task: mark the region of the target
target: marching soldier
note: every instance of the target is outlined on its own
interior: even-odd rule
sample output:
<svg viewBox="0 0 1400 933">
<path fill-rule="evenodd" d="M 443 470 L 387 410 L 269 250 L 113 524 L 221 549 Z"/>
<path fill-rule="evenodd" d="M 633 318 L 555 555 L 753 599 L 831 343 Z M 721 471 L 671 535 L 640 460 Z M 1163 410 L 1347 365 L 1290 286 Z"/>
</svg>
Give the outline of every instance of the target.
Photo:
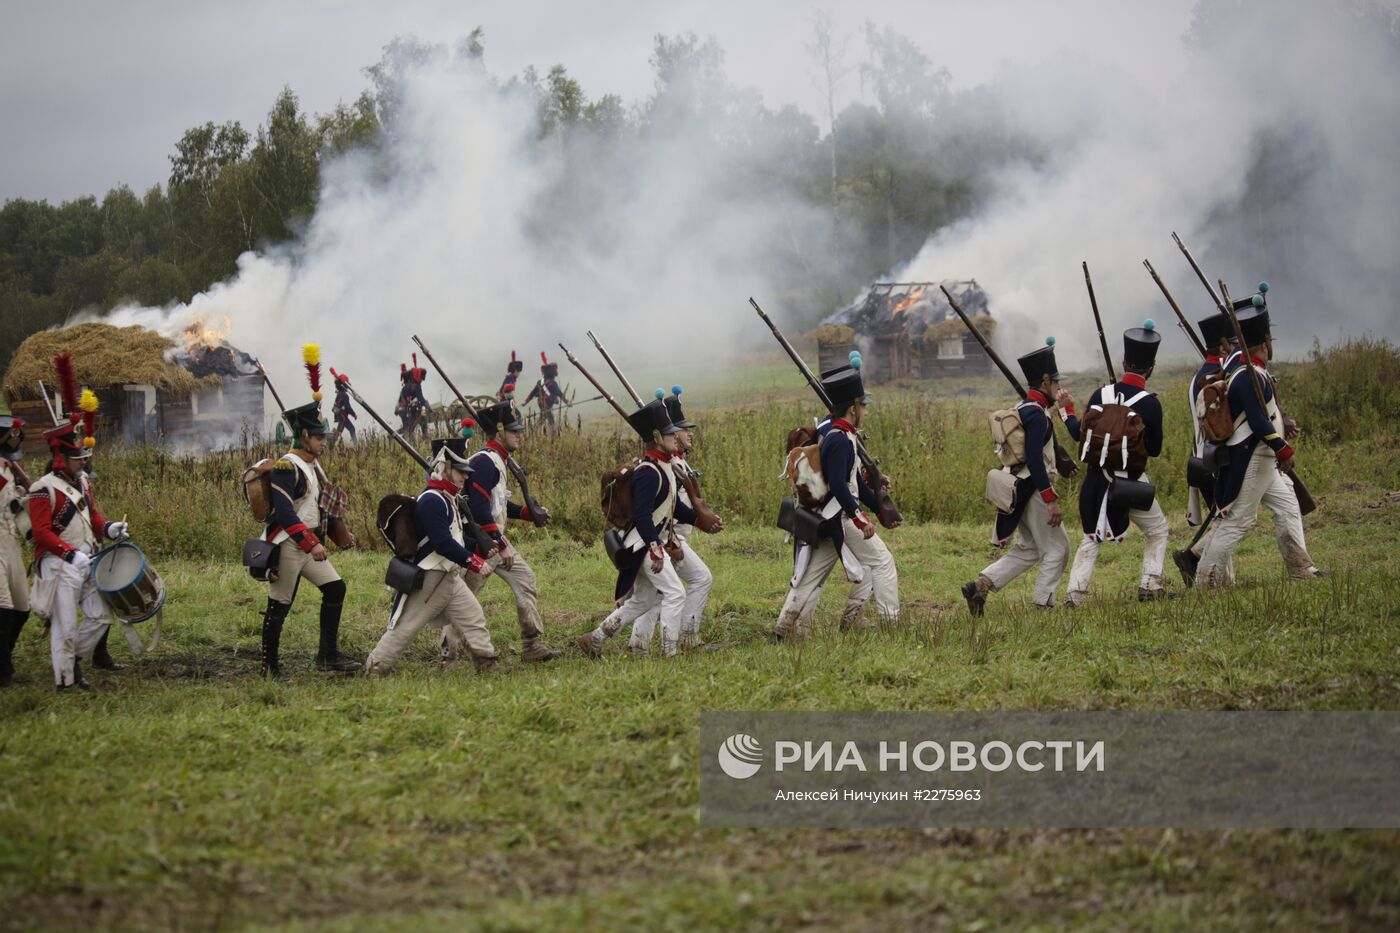
<svg viewBox="0 0 1400 933">
<path fill-rule="evenodd" d="M 338 374 L 331 370 L 335 377 L 336 391 L 332 412 L 337 427 L 330 443 L 334 444 L 339 443 L 342 434 L 348 431 L 352 443 L 357 442 L 356 428 L 353 422 L 358 417 L 351 400 L 348 388 L 351 380 L 343 373 Z"/>
<path fill-rule="evenodd" d="M 411 437 L 414 430 L 421 428 L 424 435 L 428 433 L 428 424 L 426 414 L 429 408 L 422 386 L 426 378 L 426 370 L 418 365 L 415 352 L 412 356 L 414 366 L 410 368 L 401 362 L 401 391 L 394 412 L 401 419 L 400 433 L 407 437 Z"/>
<path fill-rule="evenodd" d="M 557 380 L 558 364 L 549 361 L 545 353 L 541 351 L 541 380 L 533 387 L 523 403 L 527 405 L 531 400 L 535 400 L 543 416 L 544 423 L 551 428 L 555 425 L 554 408 L 570 404 Z"/>
<path fill-rule="evenodd" d="M 470 478 L 466 493 L 472 518 L 497 544 L 494 556 L 482 554 L 478 545 L 476 555 L 486 560 L 493 573 L 505 581 L 514 594 L 522 640 L 521 660 L 539 662 L 551 660 L 556 654 L 542 641 L 543 625 L 537 605 L 537 584 L 534 572 L 505 536 L 507 520 L 532 521 L 529 507 L 508 501 L 507 465 L 522 443 L 524 427 L 513 404 L 508 400 L 478 411 L 479 425 L 487 438 L 484 448 L 470 458 L 468 470 Z M 452 629 L 443 629 L 443 657 L 451 657 L 459 643 Z M 487 580 L 485 575 L 472 574 L 467 577 L 467 585 L 473 594 L 478 593 Z"/>
<path fill-rule="evenodd" d="M 517 358 L 515 351 L 512 351 L 505 376 L 498 392 L 498 400 L 506 400 L 513 397 L 516 390 L 518 378 L 524 367 L 523 361 Z"/>
<path fill-rule="evenodd" d="M 97 405 L 95 395 L 85 389 L 79 401 L 71 360 L 66 354 L 55 360 L 63 400 L 70 413 L 69 417 L 43 433 L 53 455 L 48 472 L 31 486 L 26 500 L 35 547 L 35 584 L 32 596 L 36 612 L 49 618 L 51 657 L 57 690 L 91 689 L 81 670 L 81 660 L 91 656 L 98 641 L 114 621 L 89 577 L 90 557 L 99 550 L 101 540 L 116 541 L 128 536 L 127 522 L 106 520 L 97 509 L 84 464 L 92 453 L 92 433 Z M 80 608 L 84 616 L 81 626 L 77 620 Z"/>
<path fill-rule="evenodd" d="M 1208 445 L 1196 416 L 1198 400 L 1207 383 L 1218 377 L 1222 370 L 1223 361 L 1233 350 L 1232 328 L 1228 316 L 1222 312 L 1198 321 L 1203 345 L 1208 349 L 1205 358 L 1190 382 L 1189 398 L 1193 432 L 1192 456 L 1213 466 L 1216 445 Z M 1188 486 L 1187 520 L 1190 525 L 1199 526 L 1211 518 L 1215 508 L 1214 497 L 1214 478 L 1200 486 Z M 1212 529 L 1208 528 L 1200 532 L 1189 547 L 1173 553 L 1173 558 L 1188 588 L 1194 584 L 1198 565 Z M 1232 561 L 1225 569 L 1229 580 L 1234 581 Z"/>
<path fill-rule="evenodd" d="M 465 437 L 433 440 L 433 470 L 426 489 L 417 497 L 414 512 L 417 528 L 425 540 L 412 561 L 423 573 L 421 586 L 409 593 L 396 593 L 388 628 L 365 662 L 365 673 L 388 674 L 420 628 L 440 624 L 468 646 L 477 670 L 488 670 L 497 663 L 498 653 L 491 641 L 484 614 L 475 593 L 492 567 L 466 547 L 462 516 L 458 504 L 462 490 L 471 479 Z"/>
<path fill-rule="evenodd" d="M 1217 475 L 1215 497 L 1218 515 L 1198 568 L 1198 578 L 1208 586 L 1218 587 L 1229 583 L 1229 562 L 1234 550 L 1257 519 L 1259 504 L 1267 505 L 1274 514 L 1275 536 L 1290 579 L 1307 579 L 1323 575 L 1307 551 L 1301 513 L 1291 478 L 1283 472 L 1291 466 L 1295 452 L 1284 437 L 1284 420 L 1275 399 L 1274 378 L 1268 371 L 1270 329 L 1269 314 L 1261 294 L 1235 303 L 1247 306 L 1236 315 L 1246 346 L 1225 361 L 1230 412 L 1235 413 L 1236 431 L 1226 443 L 1229 458 Z"/>
<path fill-rule="evenodd" d="M 699 634 L 700 621 L 713 583 L 712 572 L 689 544 L 697 530 L 693 524 L 677 524 L 675 534 L 679 553 L 674 562 L 676 572 L 686 587 L 686 602 L 683 610 L 680 643 L 682 649 L 701 647 L 704 643 Z M 686 454 L 693 448 L 695 424 L 684 415 L 680 398 L 682 387 L 676 384 L 664 402 L 670 419 L 678 428 L 678 449 L 672 460 L 674 471 L 680 477 L 687 473 L 699 476 L 686 459 Z M 635 622 L 630 643 L 634 653 L 645 654 L 649 649 L 660 614 L 660 607 Z M 678 478 L 677 498 L 684 507 L 694 510 L 694 506 L 685 487 Z"/>
<path fill-rule="evenodd" d="M 319 351 L 312 343 L 304 351 L 312 378 L 313 402 L 282 412 L 295 440 L 293 447 L 276 462 L 271 471 L 272 503 L 263 539 L 278 546 L 276 578 L 271 580 L 262 629 L 264 674 L 283 681 L 279 653 L 281 632 L 296 594 L 301 577 L 321 591 L 319 648 L 315 659 L 316 669 L 347 672 L 360 670 L 360 663 L 339 652 L 338 635 L 347 587 L 331 563 L 321 537 L 326 533 L 326 505 L 335 493 L 318 459 L 325 448 L 328 427 L 320 412 Z"/>
<path fill-rule="evenodd" d="M 842 615 L 842 628 L 858 623 L 866 602 L 873 596 L 879 615 L 888 622 L 897 622 L 900 608 L 897 570 L 891 553 L 876 532 L 875 525 L 861 509 L 862 504 L 874 510 L 877 496 L 860 471 L 857 451 L 858 431 L 863 423 L 868 401 L 858 367 L 852 365 L 823 373 L 821 385 L 831 403 L 830 422 L 824 432 L 819 429 L 821 472 L 830 490 L 821 507 L 823 541 L 817 546 L 799 545 L 790 588 L 771 635 L 778 640 L 807 634 L 819 590 L 839 560 L 854 585 Z"/>
<path fill-rule="evenodd" d="M 1048 411 L 1060 388 L 1053 338 L 1047 338 L 1047 345 L 1017 360 L 1027 381 L 1027 397 L 1016 407 L 1025 435 L 1026 463 L 1018 469 L 1014 506 L 1010 512 L 998 511 L 994 526 L 993 541 L 999 547 L 1005 547 L 1015 533 L 1020 532 L 1015 546 L 961 589 L 973 616 L 983 616 L 987 595 L 1006 586 L 1023 573 L 1039 565 L 1032 601 L 1042 608 L 1053 608 L 1056 590 L 1068 559 L 1068 541 L 1062 525 L 1063 516 L 1052 484 L 1055 467 L 1053 430 Z"/>
<path fill-rule="evenodd" d="M 1105 541 L 1122 542 L 1130 523 L 1140 528 L 1146 540 L 1138 596 L 1141 602 L 1165 597 L 1161 581 L 1170 526 L 1154 493 L 1149 504 L 1121 505 L 1110 492 L 1116 484 L 1126 486 L 1127 481 L 1149 483 L 1145 469 L 1147 459 L 1160 456 L 1163 442 L 1163 413 L 1160 401 L 1145 389 L 1162 339 L 1151 319 L 1142 327 L 1125 330 L 1121 380 L 1093 391 L 1083 423 L 1075 414 L 1072 396 L 1061 388 L 1056 397 L 1071 436 L 1082 443 L 1081 459 L 1090 470 L 1080 488 L 1079 511 L 1084 536 L 1071 567 L 1065 605 L 1076 608 L 1086 599 L 1101 544 Z M 1133 421 L 1140 425 L 1135 443 L 1125 431 L 1134 431 Z M 1100 456 L 1091 453 L 1096 437 Z"/>
<path fill-rule="evenodd" d="M 630 424 L 647 445 L 645 457 L 629 478 L 632 507 L 632 523 L 622 540 L 627 555 L 622 560 L 615 589 L 616 609 L 594 630 L 578 637 L 577 644 L 586 655 L 600 658 L 605 640 L 659 607 L 663 657 L 673 657 L 677 654 L 686 600 L 686 592 L 669 551 L 676 522 L 692 525 L 696 519 L 693 510 L 678 501 L 673 459 L 678 450 L 680 428 L 673 424 L 661 399 L 665 392 L 657 389 L 657 398 L 627 417 Z"/>
<path fill-rule="evenodd" d="M 12 659 L 14 649 L 29 614 L 29 592 L 22 549 L 28 517 L 24 503 L 30 482 L 19 461 L 23 459 L 22 447 L 24 419 L 0 414 L 0 689 L 11 685 L 14 671 Z"/>
</svg>

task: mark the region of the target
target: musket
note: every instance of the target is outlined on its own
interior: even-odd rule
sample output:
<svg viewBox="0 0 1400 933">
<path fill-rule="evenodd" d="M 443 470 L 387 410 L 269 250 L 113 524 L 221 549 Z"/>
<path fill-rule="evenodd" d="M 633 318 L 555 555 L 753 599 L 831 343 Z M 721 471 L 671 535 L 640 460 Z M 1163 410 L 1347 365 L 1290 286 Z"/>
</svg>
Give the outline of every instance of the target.
<svg viewBox="0 0 1400 933">
<path fill-rule="evenodd" d="M 1000 370 L 1022 400 L 1027 399 L 1027 391 L 973 323 L 947 289 L 940 284 L 940 288 L 949 304 L 993 362 Z M 1056 422 L 1051 418 L 1053 446 L 1056 464 L 1056 471 L 1061 477 L 1068 478 L 1077 474 L 1079 470 L 1078 465 L 1060 443 L 1054 426 Z"/>
<path fill-rule="evenodd" d="M 1179 325 L 1204 360 L 1208 353 L 1193 327 L 1189 323 L 1163 281 L 1148 260 L 1144 259 L 1143 264 L 1160 290 L 1177 317 Z"/>
<path fill-rule="evenodd" d="M 267 388 L 272 395 L 278 407 L 278 411 L 287 411 L 286 407 L 276 390 L 260 360 L 254 361 L 259 373 L 263 378 Z"/>
<path fill-rule="evenodd" d="M 524 467 L 511 456 L 507 456 L 506 464 L 519 485 L 533 524 L 537 527 L 542 527 L 548 524 L 550 520 L 549 513 L 533 497 L 528 484 L 528 474 Z M 420 349 L 471 418 L 480 424 L 480 416 L 462 392 L 456 386 L 425 344 L 417 335 L 412 335 L 412 340 Z"/>
<path fill-rule="evenodd" d="M 715 533 L 722 530 L 723 522 L 708 504 L 702 498 L 698 482 L 699 472 L 692 469 L 674 471 L 677 479 L 685 488 L 696 516 L 695 526 L 704 533 Z M 614 373 L 640 408 L 643 404 L 641 398 L 595 335 L 589 330 L 587 334 Z"/>
<path fill-rule="evenodd" d="M 586 334 L 595 346 L 638 407 L 642 407 L 644 403 L 639 395 L 614 362 L 611 357 L 590 329 Z"/>
<path fill-rule="evenodd" d="M 1253 364 L 1252 356 L 1233 308 L 1226 284 L 1222 278 L 1219 282 L 1226 309 L 1226 313 L 1233 327 L 1255 396 L 1265 417 L 1268 417 L 1267 406 L 1257 372 Z M 1316 503 L 1292 463 L 1287 466 L 1280 463 L 1279 467 L 1289 478 L 1302 515 L 1307 515 L 1316 509 Z M 1278 430 L 1282 431 L 1281 423 Z"/>
<path fill-rule="evenodd" d="M 1177 233 L 1173 232 L 1172 237 L 1214 302 L 1219 312 L 1225 313 L 1227 307 L 1218 296 L 1200 267 Z"/>
<path fill-rule="evenodd" d="M 592 375 L 563 344 L 559 342 L 560 349 L 565 353 L 566 357 L 600 393 L 600 397 L 606 400 L 622 418 L 630 424 L 629 415 L 616 400 Z"/>
<path fill-rule="evenodd" d="M 1082 261 L 1082 267 L 1100 343 L 1111 382 L 1115 383 L 1118 381 L 1114 369 L 1111 356 L 1103 329 L 1100 313 L 1098 308 L 1087 261 Z"/>
<path fill-rule="evenodd" d="M 904 520 L 888 492 L 887 486 L 879 469 L 879 460 L 870 455 L 862 438 L 856 436 L 856 451 L 867 474 L 868 482 L 877 499 L 877 518 L 883 527 L 890 528 Z M 797 367 L 822 404 L 829 412 L 832 408 L 831 400 L 817 379 L 777 326 L 751 296 L 749 302 Z"/>
<path fill-rule="evenodd" d="M 432 464 L 406 439 L 396 430 L 345 380 L 337 379 L 335 383 L 337 388 L 343 387 L 385 432 L 393 440 L 428 474 L 432 473 Z M 459 496 L 459 514 L 465 530 L 472 536 L 483 554 L 489 555 L 493 551 L 498 549 L 497 544 L 473 521 L 466 505 L 464 496 Z"/>
</svg>

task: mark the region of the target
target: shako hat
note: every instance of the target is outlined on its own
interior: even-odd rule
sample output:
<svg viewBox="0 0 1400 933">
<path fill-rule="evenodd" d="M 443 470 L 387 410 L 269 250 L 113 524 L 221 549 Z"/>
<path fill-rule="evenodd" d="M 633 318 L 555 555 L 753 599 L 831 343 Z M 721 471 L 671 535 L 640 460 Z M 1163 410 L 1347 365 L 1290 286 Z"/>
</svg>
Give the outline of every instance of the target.
<svg viewBox="0 0 1400 933">
<path fill-rule="evenodd" d="M 523 361 L 518 359 L 515 350 L 511 351 L 511 359 L 508 365 L 507 369 L 509 373 L 519 373 L 523 371 L 524 365 Z"/>
<path fill-rule="evenodd" d="M 540 355 L 542 361 L 541 370 L 542 378 L 549 379 L 557 378 L 558 370 L 558 364 L 548 360 L 546 354 L 542 351 Z"/>
<path fill-rule="evenodd" d="M 431 444 L 432 459 L 435 463 L 441 458 L 454 467 L 465 472 L 469 471 L 467 452 L 468 441 L 466 437 L 459 436 L 455 437 L 432 439 Z"/>
<path fill-rule="evenodd" d="M 677 427 L 683 429 L 693 429 L 697 425 L 687 419 L 683 411 L 680 396 L 682 392 L 682 386 L 678 384 L 671 387 L 672 394 L 663 400 L 670 420 Z"/>
<path fill-rule="evenodd" d="M 303 431 L 312 436 L 324 435 L 328 433 L 328 425 L 321 415 L 320 365 L 321 361 L 319 346 L 314 343 L 308 343 L 303 346 L 303 359 L 310 387 L 312 391 L 312 402 L 283 411 L 283 417 L 291 430 L 293 438 L 298 438 Z"/>
<path fill-rule="evenodd" d="M 676 433 L 682 429 L 673 423 L 663 400 L 664 390 L 657 388 L 655 392 L 655 398 L 627 417 L 629 423 L 643 440 L 649 442 L 653 440 L 654 434 L 668 435 Z"/>
<path fill-rule="evenodd" d="M 1208 352 L 1219 346 L 1221 340 L 1234 340 L 1233 329 L 1228 316 L 1223 313 L 1217 313 L 1197 322 L 1205 346 Z"/>
<path fill-rule="evenodd" d="M 863 361 L 860 352 L 853 349 L 848 356 L 849 365 L 829 370 L 823 371 L 820 382 L 822 388 L 830 402 L 832 414 L 843 410 L 856 402 L 869 402 L 869 397 L 865 391 L 861 371 Z"/>
<path fill-rule="evenodd" d="M 524 430 L 524 425 L 521 420 L 519 411 L 508 398 L 492 405 L 478 409 L 478 419 L 477 423 L 487 437 L 494 437 L 501 428 L 510 431 L 520 432 Z"/>
<path fill-rule="evenodd" d="M 1045 345 L 1034 351 L 1018 358 L 1018 362 L 1027 381 L 1027 389 L 1038 390 L 1047 374 L 1053 381 L 1059 381 L 1060 375 L 1054 353 L 1055 338 L 1051 336 L 1046 338 Z"/>
<path fill-rule="evenodd" d="M 1161 335 L 1156 329 L 1155 320 L 1147 319 L 1141 328 L 1129 328 L 1123 334 L 1124 350 L 1123 362 L 1136 367 L 1153 367 L 1161 342 Z"/>
</svg>

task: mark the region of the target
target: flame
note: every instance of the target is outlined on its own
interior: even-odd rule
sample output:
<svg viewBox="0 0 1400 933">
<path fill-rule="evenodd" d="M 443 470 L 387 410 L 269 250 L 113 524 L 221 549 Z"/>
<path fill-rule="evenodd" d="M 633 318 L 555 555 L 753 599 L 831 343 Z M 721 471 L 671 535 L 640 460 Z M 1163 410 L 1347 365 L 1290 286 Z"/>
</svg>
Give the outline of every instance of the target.
<svg viewBox="0 0 1400 933">
<path fill-rule="evenodd" d="M 926 290 L 925 288 L 920 287 L 910 291 L 896 304 L 891 313 L 892 316 L 900 314 L 907 310 L 911 306 L 923 298 Z"/>
<path fill-rule="evenodd" d="M 200 315 L 195 317 L 183 331 L 186 351 L 191 351 L 203 348 L 212 348 L 226 345 L 228 333 L 232 326 L 231 318 L 227 315 L 222 316 L 222 327 L 214 326 L 206 316 Z"/>
</svg>

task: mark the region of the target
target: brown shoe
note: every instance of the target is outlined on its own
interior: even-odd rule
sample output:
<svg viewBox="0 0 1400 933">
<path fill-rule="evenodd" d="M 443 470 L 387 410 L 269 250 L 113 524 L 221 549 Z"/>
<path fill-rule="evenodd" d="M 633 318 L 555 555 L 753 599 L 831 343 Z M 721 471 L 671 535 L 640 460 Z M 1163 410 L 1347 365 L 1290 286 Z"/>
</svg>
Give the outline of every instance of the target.
<svg viewBox="0 0 1400 933">
<path fill-rule="evenodd" d="M 603 651 L 603 646 L 594 636 L 594 632 L 589 632 L 576 638 L 576 643 L 581 650 L 587 657 L 595 659 L 602 657 Z"/>
<path fill-rule="evenodd" d="M 497 668 L 499 664 L 499 656 L 485 656 L 473 655 L 473 661 L 475 669 L 478 673 L 487 673 Z"/>
<path fill-rule="evenodd" d="M 545 662 L 557 657 L 557 653 L 536 639 L 531 639 L 522 644 L 521 660 L 527 662 Z"/>
</svg>

